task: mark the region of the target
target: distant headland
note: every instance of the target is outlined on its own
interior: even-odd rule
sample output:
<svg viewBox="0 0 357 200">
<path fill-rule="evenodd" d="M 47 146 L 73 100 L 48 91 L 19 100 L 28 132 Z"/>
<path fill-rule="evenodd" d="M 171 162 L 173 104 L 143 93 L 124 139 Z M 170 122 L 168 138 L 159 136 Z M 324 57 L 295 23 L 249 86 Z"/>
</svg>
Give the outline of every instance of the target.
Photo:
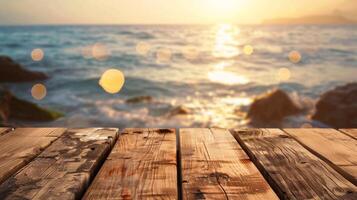
<svg viewBox="0 0 357 200">
<path fill-rule="evenodd" d="M 355 21 L 339 15 L 314 15 L 312 16 L 307 16 L 296 18 L 279 18 L 264 20 L 261 24 L 279 25 L 328 25 L 332 24 L 331 25 L 335 24 L 337 25 L 341 25 L 346 24 L 344 25 L 353 24 L 357 24 L 357 21 Z"/>
</svg>

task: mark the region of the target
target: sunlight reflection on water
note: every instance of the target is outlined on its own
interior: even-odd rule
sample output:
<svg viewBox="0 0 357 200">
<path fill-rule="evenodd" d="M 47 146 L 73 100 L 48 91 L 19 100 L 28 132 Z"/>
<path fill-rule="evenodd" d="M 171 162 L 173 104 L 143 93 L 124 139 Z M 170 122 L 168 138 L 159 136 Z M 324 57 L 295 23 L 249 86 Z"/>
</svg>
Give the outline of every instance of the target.
<svg viewBox="0 0 357 200">
<path fill-rule="evenodd" d="M 288 28 L 269 26 L 242 26 L 225 24 L 217 26 L 110 26 L 57 27 L 11 28 L 0 29 L 0 45 L 4 53 L 9 55 L 31 70 L 47 72 L 50 77 L 45 83 L 51 93 L 40 103 L 50 107 L 58 108 L 67 115 L 55 125 L 64 126 L 72 121 L 95 126 L 107 125 L 140 126 L 223 126 L 232 127 L 243 123 L 246 112 L 254 96 L 276 87 L 295 92 L 314 100 L 323 92 L 332 87 L 355 80 L 356 68 L 355 27 L 297 27 L 293 26 Z M 120 70 L 125 73 L 126 84 L 120 88 L 121 83 L 107 83 L 98 88 L 98 81 L 105 70 L 113 66 L 120 66 Z M 126 99 L 144 95 L 151 96 L 154 101 L 129 105 L 125 103 Z M 22 87 L 18 85 L 12 87 L 13 91 L 33 101 L 29 89 L 33 84 Z M 167 117 L 167 113 L 179 106 L 189 107 L 189 114 L 177 116 Z M 37 35 L 46 34 L 47 38 L 39 42 Z M 120 92 L 117 96 L 102 92 L 102 88 L 107 92 L 112 93 Z M 29 49 L 40 48 L 31 55 Z M 26 39 L 27 42 L 15 43 Z M 21 34 L 28 31 L 32 34 Z M 13 47 L 20 44 L 21 48 Z M 32 62 L 38 60 L 43 62 Z"/>
<path fill-rule="evenodd" d="M 234 73 L 227 71 L 217 71 L 217 70 L 208 73 L 208 79 L 213 82 L 220 83 L 228 85 L 246 84 L 250 82 L 249 81 L 246 77 L 238 75 Z"/>
<path fill-rule="evenodd" d="M 216 35 L 216 42 L 213 51 L 213 56 L 220 58 L 231 58 L 237 56 L 241 54 L 240 50 L 238 49 L 236 45 L 238 44 L 236 38 L 237 37 L 239 36 L 240 32 L 239 28 L 235 26 L 233 26 L 229 24 L 223 24 L 218 26 L 218 29 Z"/>
</svg>

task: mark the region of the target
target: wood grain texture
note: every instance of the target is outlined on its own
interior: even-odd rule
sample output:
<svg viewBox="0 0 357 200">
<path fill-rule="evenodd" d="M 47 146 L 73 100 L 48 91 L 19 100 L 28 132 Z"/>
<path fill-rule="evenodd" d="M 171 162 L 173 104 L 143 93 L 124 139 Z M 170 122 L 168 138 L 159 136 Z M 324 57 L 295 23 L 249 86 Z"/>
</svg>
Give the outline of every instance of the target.
<svg viewBox="0 0 357 200">
<path fill-rule="evenodd" d="M 94 175 L 100 165 L 105 159 L 114 143 L 118 134 L 118 129 L 108 129 L 90 128 L 88 129 L 71 129 L 66 132 L 57 140 L 31 162 L 16 174 L 0 185 L 0 195 L 2 199 L 15 199 L 19 197 L 23 199 L 77 199 L 81 197 Z"/>
<path fill-rule="evenodd" d="M 183 199 L 273 199 L 278 199 L 278 198 L 261 174 L 228 130 L 220 129 L 180 129 L 180 133 L 182 174 Z"/>
<path fill-rule="evenodd" d="M 176 145 L 176 135 L 174 129 L 126 129 L 119 137 L 118 141 L 91 185 L 83 199 L 177 199 L 177 178 Z"/>
<path fill-rule="evenodd" d="M 357 139 L 357 129 L 341 129 L 339 130 L 350 136 L 354 138 L 355 139 Z"/>
<path fill-rule="evenodd" d="M 61 134 L 66 130 L 61 128 L 17 128 L 5 134 L 0 137 L 0 183 L 6 180 L 6 179 L 28 163 L 39 154 L 48 146 L 55 140 L 59 137 L 57 136 Z"/>
<path fill-rule="evenodd" d="M 253 129 L 251 130 L 238 130 L 232 131 L 233 134 L 255 163 L 277 193 L 281 199 L 294 199 L 298 200 L 303 199 L 357 199 L 357 188 L 322 160 L 311 153 L 290 136 L 281 130 L 277 129 Z"/>
<path fill-rule="evenodd" d="M 324 160 L 340 173 L 354 184 L 357 185 L 357 141 L 350 137 L 336 130 L 332 129 L 283 129 L 292 136 L 298 141 L 306 148 L 307 148 L 317 156 Z"/>
<path fill-rule="evenodd" d="M 10 130 L 11 132 L 11 128 L 1 127 L 0 128 L 0 136 L 5 134 L 9 132 Z"/>
</svg>

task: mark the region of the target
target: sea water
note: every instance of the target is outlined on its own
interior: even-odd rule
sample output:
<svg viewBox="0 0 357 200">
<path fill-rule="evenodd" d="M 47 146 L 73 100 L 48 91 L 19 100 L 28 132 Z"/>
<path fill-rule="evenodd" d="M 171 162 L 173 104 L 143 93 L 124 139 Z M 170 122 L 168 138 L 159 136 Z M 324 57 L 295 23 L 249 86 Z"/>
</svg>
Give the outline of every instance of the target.
<svg viewBox="0 0 357 200">
<path fill-rule="evenodd" d="M 9 56 L 30 70 L 46 72 L 50 77 L 47 81 L 7 85 L 16 95 L 45 107 L 57 110 L 65 114 L 63 118 L 50 123 L 20 122 L 24 125 L 81 127 L 86 126 L 139 127 L 238 127 L 247 125 L 246 114 L 250 104 L 256 96 L 278 87 L 289 93 L 293 99 L 308 110 L 300 115 L 287 118 L 281 125 L 287 127 L 299 127 L 305 123 L 318 124 L 309 119 L 309 115 L 313 112 L 314 104 L 322 93 L 337 86 L 357 80 L 357 26 L 292 26 L 232 25 L 140 25 L 86 26 L 82 25 L 62 26 L 0 26 L 0 54 Z M 118 94 L 107 94 L 98 83 L 103 72 L 113 68 L 122 71 L 125 76 L 125 84 Z M 44 84 L 48 90 L 45 98 L 39 101 L 31 97 L 31 87 L 38 82 Z M 32 49 L 41 49 L 44 53 L 44 58 L 40 61 L 34 61 L 31 57 Z M 126 100 L 137 96 L 150 96 L 153 100 L 127 104 Z M 288 55 L 299 55 L 292 58 Z"/>
</svg>

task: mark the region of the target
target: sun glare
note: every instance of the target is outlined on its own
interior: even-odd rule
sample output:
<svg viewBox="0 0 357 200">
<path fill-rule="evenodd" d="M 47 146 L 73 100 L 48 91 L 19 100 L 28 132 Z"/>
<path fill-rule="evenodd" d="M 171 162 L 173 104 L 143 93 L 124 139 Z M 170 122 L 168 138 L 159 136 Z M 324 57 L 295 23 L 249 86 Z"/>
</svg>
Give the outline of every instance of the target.
<svg viewBox="0 0 357 200">
<path fill-rule="evenodd" d="M 217 9 L 219 9 L 225 11 L 229 10 L 234 6 L 236 6 L 236 0 L 207 0 L 207 4 L 211 7 Z"/>
<path fill-rule="evenodd" d="M 239 55 L 240 53 L 239 49 L 237 48 L 238 42 L 237 43 L 236 38 L 240 33 L 240 29 L 230 24 L 222 24 L 217 27 L 217 28 L 215 45 L 213 51 L 213 56 L 221 58 L 231 58 Z"/>
<path fill-rule="evenodd" d="M 213 82 L 219 83 L 227 85 L 245 84 L 249 83 L 249 81 L 246 77 L 238 75 L 232 72 L 215 70 L 208 73 L 208 79 Z"/>
<path fill-rule="evenodd" d="M 243 1 L 241 0 L 205 0 L 205 4 L 206 4 L 208 10 L 216 15 L 218 16 L 216 17 L 226 17 L 233 16 L 231 15 L 235 13 L 233 12 L 237 12 L 237 8 L 239 8 L 242 4 Z"/>
</svg>

